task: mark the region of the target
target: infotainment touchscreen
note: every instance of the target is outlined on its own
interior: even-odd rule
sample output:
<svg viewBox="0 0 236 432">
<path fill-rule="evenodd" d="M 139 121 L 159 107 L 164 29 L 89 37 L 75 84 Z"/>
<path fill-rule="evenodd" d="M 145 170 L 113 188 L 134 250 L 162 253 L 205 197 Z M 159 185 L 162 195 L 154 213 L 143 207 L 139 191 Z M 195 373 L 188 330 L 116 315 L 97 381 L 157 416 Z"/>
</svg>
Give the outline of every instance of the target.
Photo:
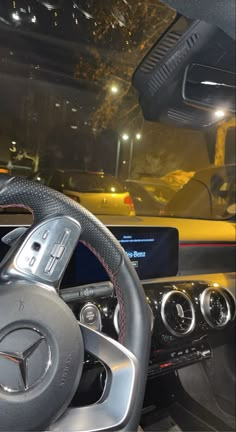
<svg viewBox="0 0 236 432">
<path fill-rule="evenodd" d="M 118 239 L 131 261 L 141 280 L 152 279 L 159 277 L 172 276 L 177 274 L 178 270 L 178 232 L 175 228 L 153 227 L 113 227 L 111 229 L 116 238 Z"/>
<path fill-rule="evenodd" d="M 173 276 L 177 274 L 178 270 L 178 252 L 179 244 L 178 231 L 174 228 L 136 226 L 138 227 L 126 226 L 114 226 L 108 227 L 121 244 L 131 261 L 141 280 L 153 279 L 161 277 Z M 82 243 L 79 243 L 74 253 L 66 272 L 61 285 L 62 288 L 104 281 L 108 279 L 107 273 L 92 252 L 85 247 Z M 8 248 L 2 243 L 0 245 L 0 259 L 2 259 Z M 2 238 L 11 228 L 1 227 L 0 234 Z"/>
</svg>

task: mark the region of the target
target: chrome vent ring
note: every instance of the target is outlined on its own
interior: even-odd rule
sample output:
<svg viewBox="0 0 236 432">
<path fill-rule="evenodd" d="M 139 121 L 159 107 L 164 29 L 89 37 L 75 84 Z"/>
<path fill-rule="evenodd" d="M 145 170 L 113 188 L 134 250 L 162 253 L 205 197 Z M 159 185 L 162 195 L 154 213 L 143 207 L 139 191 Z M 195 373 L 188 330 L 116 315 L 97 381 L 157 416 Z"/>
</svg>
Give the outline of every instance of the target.
<svg viewBox="0 0 236 432">
<path fill-rule="evenodd" d="M 164 295 L 162 302 L 161 309 L 161 314 L 162 320 L 167 330 L 173 335 L 177 337 L 185 336 L 191 333 L 195 327 L 195 312 L 193 304 L 189 296 L 183 292 L 178 290 L 173 290 Z"/>
<path fill-rule="evenodd" d="M 231 309 L 227 293 L 223 288 L 216 288 L 211 286 L 211 287 L 206 288 L 203 292 L 200 297 L 200 305 L 202 314 L 205 320 L 209 326 L 216 329 L 218 328 L 220 329 L 226 326 L 231 319 Z"/>
</svg>

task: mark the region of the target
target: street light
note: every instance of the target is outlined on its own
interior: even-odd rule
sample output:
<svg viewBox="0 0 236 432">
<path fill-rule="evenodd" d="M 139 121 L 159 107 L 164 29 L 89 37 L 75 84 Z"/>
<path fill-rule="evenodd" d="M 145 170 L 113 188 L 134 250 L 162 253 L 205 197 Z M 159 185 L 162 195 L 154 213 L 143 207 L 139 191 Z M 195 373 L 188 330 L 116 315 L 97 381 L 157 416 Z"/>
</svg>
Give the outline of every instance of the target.
<svg viewBox="0 0 236 432">
<path fill-rule="evenodd" d="M 225 114 L 225 112 L 223 110 L 219 109 L 215 111 L 215 116 L 218 118 L 224 118 Z"/>
<path fill-rule="evenodd" d="M 124 141 L 128 141 L 129 139 L 129 135 L 126 133 L 125 132 L 122 136 L 122 138 Z"/>
<path fill-rule="evenodd" d="M 129 164 L 128 167 L 128 178 L 130 178 L 131 171 L 132 165 L 133 156 L 134 142 L 135 139 L 139 141 L 141 140 L 142 136 L 140 132 L 138 132 L 131 137 L 130 148 Z"/>
<path fill-rule="evenodd" d="M 126 142 L 130 140 L 130 151 L 128 167 L 128 179 L 130 176 L 133 156 L 134 140 L 136 140 L 140 141 L 142 138 L 142 136 L 140 132 L 137 132 L 137 133 L 130 136 L 130 135 L 126 133 L 120 134 L 118 138 L 117 149 L 116 164 L 115 175 L 117 179 L 119 172 L 120 147 L 121 145 L 121 139 Z M 123 164 L 126 164 L 126 161 L 123 161 Z"/>
<path fill-rule="evenodd" d="M 118 94 L 119 90 L 118 86 L 114 85 L 112 85 L 110 89 L 111 93 L 115 95 L 116 94 Z"/>
<path fill-rule="evenodd" d="M 120 155 L 121 139 L 124 141 L 128 141 L 129 139 L 129 135 L 127 133 L 124 133 L 120 135 L 119 133 L 118 138 L 117 147 L 116 164 L 115 173 L 115 177 L 118 178 L 119 172 L 119 167 Z"/>
<path fill-rule="evenodd" d="M 18 21 L 20 21 L 20 17 L 18 13 L 19 12 L 13 12 L 12 15 L 13 20 Z"/>
</svg>

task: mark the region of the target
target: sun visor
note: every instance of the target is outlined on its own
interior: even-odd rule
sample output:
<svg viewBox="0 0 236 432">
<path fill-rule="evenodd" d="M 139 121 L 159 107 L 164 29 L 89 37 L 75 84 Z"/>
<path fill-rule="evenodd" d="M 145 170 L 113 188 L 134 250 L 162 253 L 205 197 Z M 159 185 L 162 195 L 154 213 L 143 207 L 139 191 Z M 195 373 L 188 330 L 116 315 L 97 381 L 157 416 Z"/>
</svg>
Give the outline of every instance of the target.
<svg viewBox="0 0 236 432">
<path fill-rule="evenodd" d="M 169 0 L 159 0 L 164 4 L 172 8 L 182 15 L 191 19 L 195 19 L 204 21 L 209 23 L 218 27 L 236 41 L 236 28 L 235 24 L 236 10 L 236 0 Z"/>
</svg>

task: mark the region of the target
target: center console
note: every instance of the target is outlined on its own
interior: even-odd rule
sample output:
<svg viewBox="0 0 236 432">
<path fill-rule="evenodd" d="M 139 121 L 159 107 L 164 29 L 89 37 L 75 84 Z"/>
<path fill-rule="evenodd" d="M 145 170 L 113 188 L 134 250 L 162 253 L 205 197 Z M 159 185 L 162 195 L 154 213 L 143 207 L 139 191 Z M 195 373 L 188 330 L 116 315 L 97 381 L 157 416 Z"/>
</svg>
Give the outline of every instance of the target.
<svg viewBox="0 0 236 432">
<path fill-rule="evenodd" d="M 169 283 L 155 281 L 143 283 L 150 312 L 150 325 L 152 329 L 152 340 L 149 367 L 149 379 L 185 366 L 211 357 L 212 351 L 212 341 L 217 333 L 217 338 L 223 330 L 232 325 L 235 313 L 235 303 L 231 294 L 226 290 L 215 283 L 211 284 L 206 282 L 196 281 Z M 104 283 L 86 285 L 82 287 L 66 289 L 61 290 L 61 294 L 79 320 L 97 330 L 101 331 L 118 340 L 119 328 L 119 306 L 116 299 L 111 282 L 102 282 Z"/>
</svg>

